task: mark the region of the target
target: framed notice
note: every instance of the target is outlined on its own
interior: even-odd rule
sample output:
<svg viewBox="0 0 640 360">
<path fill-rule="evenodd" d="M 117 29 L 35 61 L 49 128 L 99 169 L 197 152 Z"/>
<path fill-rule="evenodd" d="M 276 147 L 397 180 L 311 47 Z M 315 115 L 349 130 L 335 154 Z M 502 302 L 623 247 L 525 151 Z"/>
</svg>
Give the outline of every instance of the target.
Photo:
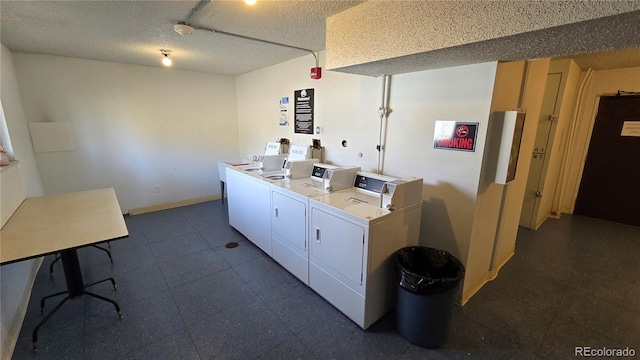
<svg viewBox="0 0 640 360">
<path fill-rule="evenodd" d="M 477 134 L 479 123 L 475 122 L 468 122 L 446 121 L 438 120 L 440 121 L 436 121 L 434 133 L 434 148 L 439 149 L 474 152 L 475 150 Z"/>
<path fill-rule="evenodd" d="M 294 91 L 294 132 L 301 134 L 314 134 L 314 89 L 306 89 L 304 90 L 298 90 Z"/>
</svg>

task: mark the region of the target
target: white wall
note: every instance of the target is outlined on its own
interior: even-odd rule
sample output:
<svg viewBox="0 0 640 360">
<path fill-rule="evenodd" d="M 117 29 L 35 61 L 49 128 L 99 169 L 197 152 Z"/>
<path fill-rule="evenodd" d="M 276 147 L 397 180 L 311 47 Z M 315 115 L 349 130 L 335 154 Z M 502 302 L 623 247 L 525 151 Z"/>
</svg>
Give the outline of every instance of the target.
<svg viewBox="0 0 640 360">
<path fill-rule="evenodd" d="M 618 90 L 634 92 L 640 92 L 640 68 L 629 68 L 624 69 L 593 71 L 583 92 L 577 95 L 577 113 L 572 119 L 570 130 L 570 140 L 567 151 L 568 156 L 563 179 L 560 211 L 564 213 L 573 213 L 582 174 L 599 102 L 599 96 L 615 95 Z M 583 72 L 583 78 L 587 72 Z"/>
<path fill-rule="evenodd" d="M 24 97 L 21 96 L 20 89 L 22 85 L 17 77 L 17 70 L 15 60 L 15 56 L 9 49 L 2 45 L 1 71 L 0 75 L 2 80 L 0 93 L 2 105 L 15 158 L 21 162 L 21 170 L 25 191 L 28 196 L 35 196 L 43 194 L 43 187 L 38 170 L 31 143 L 29 131 L 25 118 L 25 113 L 23 105 Z"/>
<path fill-rule="evenodd" d="M 472 242 L 481 231 L 474 233 L 474 214 L 476 208 L 486 133 L 496 74 L 496 63 L 487 63 L 392 76 L 389 107 L 392 111 L 388 119 L 384 173 L 393 176 L 416 176 L 424 178 L 421 244 L 447 250 L 467 264 L 474 255 L 469 253 Z M 286 136 L 294 142 L 311 143 L 311 138 L 320 138 L 325 146 L 327 161 L 340 165 L 356 165 L 373 172 L 377 167 L 378 155 L 375 147 L 379 140 L 380 125 L 377 111 L 382 99 L 382 79 L 326 71 L 321 80 L 310 80 L 308 73 L 313 63 L 313 56 L 307 56 L 236 77 L 241 155 L 248 156 L 259 154 L 263 150 L 265 142 Z M 315 103 L 316 125 L 326 126 L 326 135 L 294 135 L 292 126 L 278 127 L 278 100 L 283 96 L 292 97 L 295 89 L 315 88 Z M 476 152 L 470 153 L 433 149 L 434 124 L 437 119 L 480 122 Z M 340 144 L 344 138 L 349 142 L 345 149 Z M 252 102 L 244 107 L 242 101 Z M 477 270 L 483 274 L 490 269 Z"/>
<path fill-rule="evenodd" d="M 19 162 L 19 173 L 17 165 L 2 174 L 3 191 L 9 185 L 12 189 L 21 188 L 26 196 L 34 196 L 43 195 L 43 190 L 32 149 L 27 125 L 25 118 L 11 51 L 0 43 L 0 97 L 15 157 Z M 36 260 L 29 260 L 0 267 L 0 334 L 1 354 L 2 359 L 10 357 L 17 339 L 24 316 L 34 275 L 39 266 L 40 262 Z M 13 211 L 15 204 L 5 204 L 14 198 L 2 196 L 0 199 L 2 211 Z M 7 181 L 20 181 L 21 184 L 8 184 Z M 4 219 L 9 217 L 4 213 L 0 216 Z"/>
<path fill-rule="evenodd" d="M 392 175 L 407 176 L 418 176 L 424 179 L 423 194 L 424 204 L 422 218 L 421 244 L 449 251 L 467 264 L 474 212 L 477 196 L 494 81 L 496 72 L 496 63 L 481 64 L 420 72 L 393 76 L 390 105 L 393 110 L 389 120 L 385 171 Z M 437 120 L 454 120 L 480 123 L 477 137 L 475 153 L 447 150 L 437 150 L 433 148 L 434 125 Z"/>
<path fill-rule="evenodd" d="M 236 119 L 235 85 L 233 77 L 175 70 L 44 55 L 16 53 L 14 59 L 25 109 L 26 122 L 69 122 L 75 144 L 75 151 L 35 153 L 46 194 L 109 187 L 115 187 L 123 212 L 155 205 L 219 195 L 217 160 L 238 158 L 238 133 Z M 154 186 L 159 186 L 159 193 L 155 193 Z"/>
<path fill-rule="evenodd" d="M 311 80 L 309 74 L 310 68 L 315 66 L 315 58 L 309 55 L 236 77 L 236 84 L 238 107 L 238 124 L 241 155 L 245 157 L 262 154 L 267 141 L 274 141 L 280 138 L 288 138 L 293 143 L 310 145 L 313 138 L 320 139 L 325 149 L 325 160 L 341 165 L 357 165 L 368 171 L 376 170 L 378 155 L 375 147 L 378 142 L 379 123 L 378 108 L 381 104 L 382 88 L 382 79 L 324 71 L 321 80 Z M 315 89 L 315 126 L 325 126 L 325 134 L 321 135 L 294 134 L 293 91 L 311 88 Z M 289 126 L 279 126 L 279 99 L 287 95 L 290 100 L 289 114 L 290 122 Z M 342 140 L 347 140 L 347 148 L 341 146 Z M 324 52 L 320 56 L 322 66 L 324 59 Z M 362 153 L 363 157 L 358 157 L 358 153 Z"/>
</svg>

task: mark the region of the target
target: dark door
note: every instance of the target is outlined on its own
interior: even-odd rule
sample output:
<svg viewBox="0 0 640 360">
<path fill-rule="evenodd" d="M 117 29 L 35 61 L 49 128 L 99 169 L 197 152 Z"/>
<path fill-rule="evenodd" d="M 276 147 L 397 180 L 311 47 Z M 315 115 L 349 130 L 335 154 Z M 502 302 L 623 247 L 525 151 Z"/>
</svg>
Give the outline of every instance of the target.
<svg viewBox="0 0 640 360">
<path fill-rule="evenodd" d="M 640 96 L 612 96 L 601 97 L 577 198 L 574 213 L 587 216 L 631 225 L 640 226 L 640 132 L 637 128 L 640 124 Z"/>
</svg>

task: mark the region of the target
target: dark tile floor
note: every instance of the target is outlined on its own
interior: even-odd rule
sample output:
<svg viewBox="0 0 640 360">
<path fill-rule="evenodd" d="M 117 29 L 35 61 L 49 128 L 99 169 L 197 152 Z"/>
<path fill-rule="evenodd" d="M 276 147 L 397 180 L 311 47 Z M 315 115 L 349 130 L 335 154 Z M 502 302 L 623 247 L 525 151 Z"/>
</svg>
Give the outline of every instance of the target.
<svg viewBox="0 0 640 360">
<path fill-rule="evenodd" d="M 448 343 L 438 350 L 428 350 L 410 344 L 397 333 L 392 312 L 365 332 L 283 269 L 229 226 L 224 205 L 216 201 L 125 218 L 130 232 L 130 238 L 111 242 L 114 263 L 99 249 L 87 248 L 78 251 L 86 282 L 113 276 L 119 285 L 115 292 L 109 282 L 93 286 L 90 291 L 118 300 L 125 318 L 119 320 L 112 305 L 86 296 L 68 303 L 39 331 L 39 352 L 31 352 L 31 332 L 40 319 L 39 300 L 44 295 L 64 289 L 64 277 L 60 263 L 55 265 L 53 280 L 49 276 L 50 257 L 46 258 L 38 274 L 27 313 L 13 359 L 361 359 L 573 359 L 575 346 L 598 348 L 631 348 L 640 353 L 640 228 L 621 225 L 577 216 L 564 216 L 559 220 L 550 219 L 537 231 L 519 229 L 516 254 L 501 271 L 497 279 L 487 284 L 463 308 L 455 308 Z M 237 241 L 241 245 L 233 250 L 223 247 L 229 241 Z M 47 311 L 55 306 L 57 298 L 47 302 Z"/>
</svg>

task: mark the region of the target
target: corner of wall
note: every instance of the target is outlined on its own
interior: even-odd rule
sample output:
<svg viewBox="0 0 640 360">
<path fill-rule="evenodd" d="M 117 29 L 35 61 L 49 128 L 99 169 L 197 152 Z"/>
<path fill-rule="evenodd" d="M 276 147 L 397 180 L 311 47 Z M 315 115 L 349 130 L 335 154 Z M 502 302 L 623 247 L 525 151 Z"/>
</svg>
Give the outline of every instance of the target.
<svg viewBox="0 0 640 360">
<path fill-rule="evenodd" d="M 9 49 L 0 44 L 0 62 L 1 66 L 0 75 L 0 96 L 9 135 L 11 137 L 15 158 L 19 160 L 20 174 L 16 165 L 15 174 L 9 174 L 12 170 L 2 174 L 2 182 L 9 181 L 13 182 L 11 189 L 23 188 L 23 192 L 17 199 L 13 193 L 10 199 L 4 196 L 0 199 L 3 211 L 9 209 L 15 210 L 17 200 L 21 197 L 42 195 L 44 192 L 36 164 L 26 120 L 13 61 L 13 55 Z M 0 341 L 3 359 L 11 356 L 26 310 L 33 280 L 41 262 L 31 260 L 5 266 L 1 269 L 0 293 L 3 299 L 0 303 L 2 317 L 0 327 Z M 4 183 L 1 190 L 6 191 Z"/>
<path fill-rule="evenodd" d="M 474 222 L 468 262 L 468 270 L 463 287 L 462 302 L 466 302 L 470 297 L 488 281 L 494 278 L 501 266 L 505 264 L 514 253 L 517 231 L 530 163 L 530 156 L 535 138 L 537 121 L 525 121 L 525 127 L 520 149 L 516 179 L 505 186 L 492 183 L 483 176 L 479 185 L 478 198 L 474 212 Z M 522 93 L 522 107 L 527 113 L 527 118 L 538 119 L 546 80 L 550 58 L 530 62 L 524 77 L 525 62 L 517 62 L 499 63 L 497 71 L 491 107 L 492 112 L 517 109 L 521 91 Z M 489 136 L 486 141 L 492 141 Z"/>
</svg>

